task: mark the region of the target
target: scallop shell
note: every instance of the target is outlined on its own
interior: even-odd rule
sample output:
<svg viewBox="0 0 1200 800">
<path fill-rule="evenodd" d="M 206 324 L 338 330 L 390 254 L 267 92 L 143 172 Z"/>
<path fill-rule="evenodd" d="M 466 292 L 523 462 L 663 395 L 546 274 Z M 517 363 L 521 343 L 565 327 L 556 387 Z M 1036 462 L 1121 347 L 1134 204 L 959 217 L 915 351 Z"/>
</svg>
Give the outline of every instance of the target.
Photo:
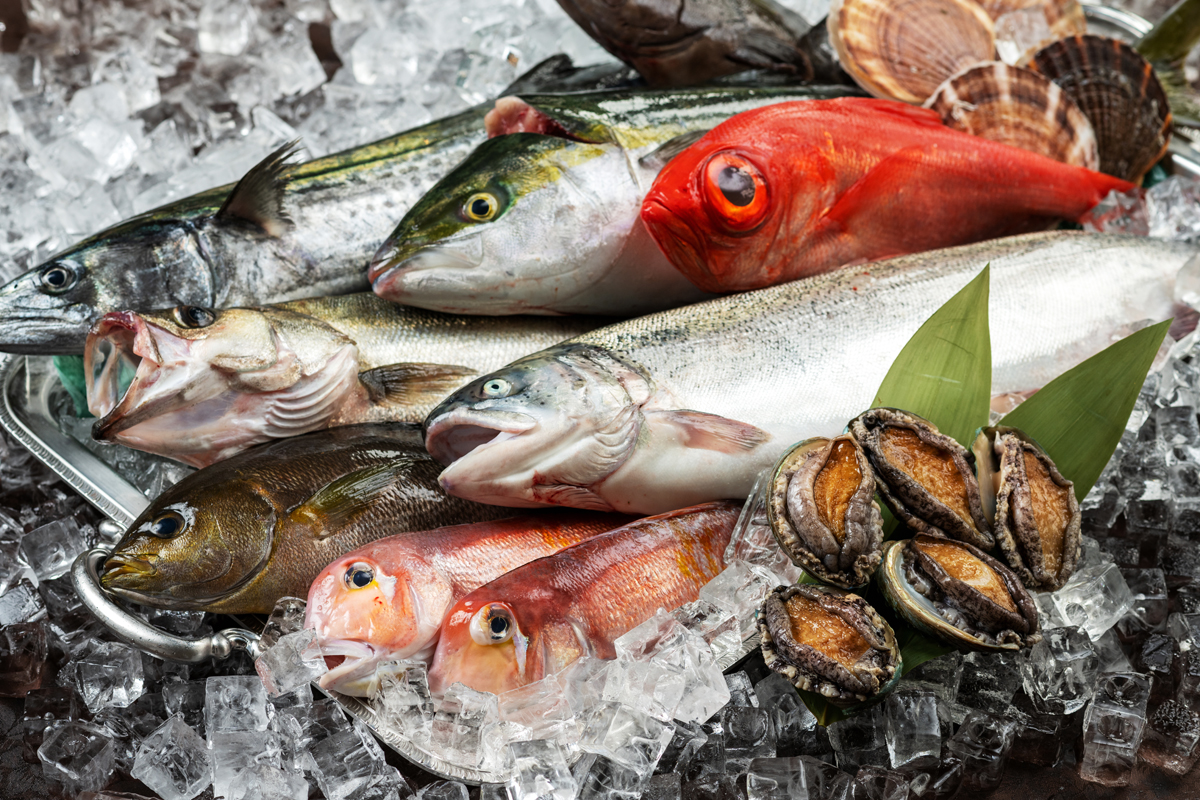
<svg viewBox="0 0 1200 800">
<path fill-rule="evenodd" d="M 1029 67 L 1059 85 L 1075 102 L 1091 122 L 1097 139 L 1101 172 L 1137 182 L 1166 152 L 1170 134 L 1171 114 L 1166 95 L 1151 65 L 1127 44 L 1113 39 L 1088 35 L 1073 37 L 1056 42 L 1038 52 Z"/>
<path fill-rule="evenodd" d="M 966 67 L 994 58 L 995 49 L 992 22 L 980 6 L 970 0 L 834 0 L 828 16 L 829 36 L 843 67 L 857 83 L 875 96 L 917 103 L 924 101 L 943 81 Z"/>
<path fill-rule="evenodd" d="M 1070 97 L 1055 84 L 1037 73 L 998 62 L 992 62 L 967 69 L 943 83 L 925 105 L 938 113 L 948 127 L 1050 157 L 1061 162 L 1094 170 L 1099 166 L 1097 142 L 1091 123 Z"/>
</svg>

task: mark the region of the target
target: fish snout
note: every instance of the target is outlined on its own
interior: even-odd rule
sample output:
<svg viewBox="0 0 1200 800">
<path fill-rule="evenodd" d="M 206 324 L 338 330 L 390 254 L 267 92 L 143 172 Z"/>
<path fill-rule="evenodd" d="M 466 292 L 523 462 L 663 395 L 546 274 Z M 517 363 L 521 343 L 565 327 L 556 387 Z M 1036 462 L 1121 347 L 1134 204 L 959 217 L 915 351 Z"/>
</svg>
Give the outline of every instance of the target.
<svg viewBox="0 0 1200 800">
<path fill-rule="evenodd" d="M 101 584 L 105 589 L 118 588 L 134 588 L 143 579 L 156 575 L 157 569 L 153 562 L 154 556 L 148 555 L 144 557 L 122 554 L 113 554 L 106 559 L 100 579 Z"/>
<path fill-rule="evenodd" d="M 480 447 L 502 438 L 512 438 L 538 427 L 534 418 L 524 414 L 494 410 L 483 411 L 466 408 L 457 408 L 438 415 L 437 408 L 426 424 L 426 449 L 438 462 L 448 465 Z"/>
<path fill-rule="evenodd" d="M 702 273 L 706 267 L 706 261 L 702 255 L 705 251 L 703 237 L 697 234 L 687 222 L 669 206 L 669 202 L 664 196 L 652 194 L 646 197 L 641 210 L 642 221 L 662 251 L 667 255 L 669 260 L 691 280 L 694 273 Z"/>
<path fill-rule="evenodd" d="M 440 295 L 446 288 L 441 285 L 448 280 L 451 284 L 451 297 L 463 271 L 478 267 L 483 262 L 484 254 L 481 234 L 474 233 L 431 244 L 400 244 L 390 247 L 385 244 L 369 267 L 368 276 L 377 295 L 392 300 L 415 293 Z"/>
</svg>

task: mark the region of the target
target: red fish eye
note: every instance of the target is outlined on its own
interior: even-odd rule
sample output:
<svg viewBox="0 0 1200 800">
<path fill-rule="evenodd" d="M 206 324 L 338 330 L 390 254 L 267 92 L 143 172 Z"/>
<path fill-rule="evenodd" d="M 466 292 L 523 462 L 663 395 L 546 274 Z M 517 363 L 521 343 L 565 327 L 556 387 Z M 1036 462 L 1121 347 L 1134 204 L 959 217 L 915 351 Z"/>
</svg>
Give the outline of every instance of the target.
<svg viewBox="0 0 1200 800">
<path fill-rule="evenodd" d="M 766 183 L 761 173 L 748 159 L 733 153 L 718 153 L 709 160 L 703 171 L 703 188 L 708 201 L 708 205 L 718 222 L 735 231 L 749 231 L 761 222 L 767 208 L 768 199 Z"/>
</svg>

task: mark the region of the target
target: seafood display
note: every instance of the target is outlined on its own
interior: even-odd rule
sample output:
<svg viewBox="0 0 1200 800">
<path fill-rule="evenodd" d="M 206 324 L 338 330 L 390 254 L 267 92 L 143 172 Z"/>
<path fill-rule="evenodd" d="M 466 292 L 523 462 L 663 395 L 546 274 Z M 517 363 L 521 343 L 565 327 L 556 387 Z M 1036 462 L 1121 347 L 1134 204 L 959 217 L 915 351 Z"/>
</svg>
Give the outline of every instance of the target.
<svg viewBox="0 0 1200 800">
<path fill-rule="evenodd" d="M 891 101 L 848 98 L 818 102 L 780 104 L 738 115 L 711 131 L 664 167 L 644 201 L 641 217 L 670 260 L 700 288 L 715 292 L 754 289 L 823 272 L 839 266 L 1040 229 L 1057 218 L 1078 219 L 1112 191 L 1127 191 L 1131 184 L 1103 174 L 1064 164 L 1028 151 L 986 141 L 947 128 L 936 113 Z"/>
<path fill-rule="evenodd" d="M 601 326 L 603 318 L 529 317 L 499 321 L 485 317 L 457 317 L 397 306 L 366 293 L 261 307 L 214 310 L 189 305 L 155 313 L 111 312 L 100 319 L 90 332 L 83 362 L 89 408 L 97 416 L 94 437 L 173 458 L 200 468 L 259 443 L 335 426 L 374 422 L 420 422 L 440 399 L 475 376 L 519 356 Z"/>
<path fill-rule="evenodd" d="M 447 497 L 436 489 L 438 466 L 421 448 L 419 430 L 410 425 L 339 428 L 269 444 L 199 471 L 164 492 L 129 527 L 104 565 L 101 584 L 116 595 L 160 607 L 242 613 L 268 613 L 282 596 L 305 596 L 313 579 L 335 558 L 368 542 L 405 531 L 428 530 L 439 526 L 496 519 L 509 515 L 504 510 Z"/>
<path fill-rule="evenodd" d="M 442 621 L 453 604 L 470 592 L 524 564 L 561 551 L 628 522 L 629 518 L 618 515 L 560 511 L 489 522 L 468 524 L 390 536 L 350 552 L 330 564 L 314 579 L 308 592 L 305 625 L 316 630 L 325 656 L 344 656 L 343 662 L 320 678 L 322 686 L 346 694 L 369 695 L 376 668 L 389 660 L 412 658 L 427 660 L 432 656 Z"/>
<path fill-rule="evenodd" d="M 527 357 L 476 380 L 449 396 L 426 419 L 426 446 L 447 467 L 439 481 L 449 493 L 483 502 L 515 506 L 554 505 L 655 514 L 716 497 L 741 498 L 789 445 L 816 435 L 835 435 L 870 402 L 898 351 L 923 321 L 990 262 L 991 270 L 990 314 L 993 349 L 993 395 L 1033 390 L 1108 344 L 1134 320 L 1163 319 L 1175 315 L 1175 276 L 1196 251 L 1192 246 L 1138 238 L 1060 232 L 1029 235 L 900 258 L 669 311 L 606 327 Z"/>
<path fill-rule="evenodd" d="M 711 503 L 642 519 L 516 569 L 463 597 L 448 612 L 429 671 L 430 690 L 440 693 L 457 682 L 480 691 L 499 693 L 520 687 L 557 672 L 585 654 L 614 659 L 614 640 L 654 614 L 658 607 L 672 608 L 696 599 L 700 588 L 724 568 L 724 553 L 741 507 L 733 503 Z"/>
<path fill-rule="evenodd" d="M 764 89 L 708 89 L 576 98 L 527 98 L 498 103 L 491 125 L 504 134 L 486 141 L 412 207 L 376 255 L 369 271 L 375 292 L 392 301 L 445 312 L 478 314 L 559 313 L 637 314 L 695 302 L 706 296 L 668 263 L 638 218 L 644 196 L 664 163 L 700 134 L 740 111 L 789 100 L 828 98 L 858 93 L 852 87 L 813 87 Z"/>
<path fill-rule="evenodd" d="M 1188 789 L 1200 738 L 1200 331 L 1200 157 L 1191 145 L 1200 0 L 1183 0 L 1155 29 L 1124 11 L 1054 0 L 835 0 L 829 10 L 784 0 L 641 2 L 192 2 L 11 5 L 0 12 L 4 180 L 0 344 L 0 695 L 17 699 L 0 751 L 24 793 L 37 796 L 286 797 L 458 797 L 587 800 L 711 797 L 980 797 L 998 788 L 1006 760 L 1062 768 L 1045 779 L 1080 797 L 1083 783 L 1146 783 L 1164 797 Z"/>
</svg>

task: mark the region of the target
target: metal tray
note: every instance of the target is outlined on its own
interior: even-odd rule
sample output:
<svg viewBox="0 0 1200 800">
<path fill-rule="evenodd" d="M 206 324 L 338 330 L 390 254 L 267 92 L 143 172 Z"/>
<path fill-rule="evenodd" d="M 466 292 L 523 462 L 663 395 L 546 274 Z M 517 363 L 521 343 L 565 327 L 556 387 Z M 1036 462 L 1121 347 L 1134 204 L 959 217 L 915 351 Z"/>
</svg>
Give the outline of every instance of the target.
<svg viewBox="0 0 1200 800">
<path fill-rule="evenodd" d="M 52 411 L 57 394 L 65 392 L 48 357 L 0 355 L 0 385 L 4 394 L 0 409 L 0 427 L 29 450 L 123 531 L 149 503 L 148 499 L 112 467 L 60 429 Z M 98 570 L 110 550 L 102 546 L 80 555 L 71 572 L 82 602 L 123 641 L 162 659 L 193 663 L 226 657 L 239 648 L 256 657 L 259 653 L 257 633 L 242 627 L 228 628 L 201 639 L 185 639 L 156 629 L 129 613 L 99 586 Z M 418 748 L 399 731 L 383 724 L 374 708 L 363 699 L 322 690 L 314 683 L 313 688 L 336 700 L 348 714 L 366 724 L 383 743 L 411 763 L 435 775 L 472 784 L 504 782 L 508 776 L 448 763 Z M 756 634 L 745 639 L 740 653 L 728 655 L 717 663 L 726 671 L 758 647 Z"/>
</svg>

